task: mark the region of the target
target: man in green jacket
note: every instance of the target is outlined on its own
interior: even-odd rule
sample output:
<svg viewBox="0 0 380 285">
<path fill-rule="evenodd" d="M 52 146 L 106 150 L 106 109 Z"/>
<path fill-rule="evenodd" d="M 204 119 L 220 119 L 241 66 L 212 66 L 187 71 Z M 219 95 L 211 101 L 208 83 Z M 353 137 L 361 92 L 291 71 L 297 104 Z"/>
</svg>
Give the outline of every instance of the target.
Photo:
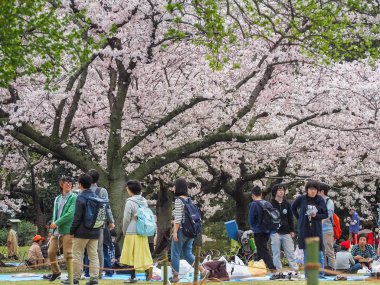
<svg viewBox="0 0 380 285">
<path fill-rule="evenodd" d="M 73 181 L 71 177 L 65 176 L 60 177 L 59 185 L 63 194 L 56 197 L 54 203 L 53 218 L 50 227 L 50 231 L 51 235 L 49 248 L 48 251 L 48 256 L 51 263 L 52 274 L 49 281 L 53 281 L 58 278 L 61 274 L 57 259 L 57 253 L 62 246 L 63 252 L 66 263 L 68 262 L 68 259 L 72 259 L 72 238 L 70 235 L 70 230 L 74 215 L 77 195 L 72 192 Z"/>
</svg>

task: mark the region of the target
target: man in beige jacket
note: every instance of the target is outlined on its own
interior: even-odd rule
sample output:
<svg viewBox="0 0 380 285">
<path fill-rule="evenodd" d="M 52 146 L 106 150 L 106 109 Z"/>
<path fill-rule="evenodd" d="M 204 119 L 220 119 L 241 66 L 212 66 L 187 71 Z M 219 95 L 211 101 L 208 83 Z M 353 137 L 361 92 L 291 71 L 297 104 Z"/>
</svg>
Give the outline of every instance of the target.
<svg viewBox="0 0 380 285">
<path fill-rule="evenodd" d="M 11 224 L 7 224 L 6 227 L 8 232 L 7 241 L 8 257 L 9 259 L 13 258 L 16 260 L 18 260 L 18 255 L 17 257 L 18 252 L 18 248 L 17 233 L 12 229 L 12 225 Z"/>
<path fill-rule="evenodd" d="M 28 257 L 27 259 L 29 264 L 32 265 L 44 264 L 44 258 L 41 249 L 42 241 L 43 243 L 44 239 L 41 235 L 37 235 L 33 238 L 33 242 L 31 246 L 28 251 Z"/>
</svg>

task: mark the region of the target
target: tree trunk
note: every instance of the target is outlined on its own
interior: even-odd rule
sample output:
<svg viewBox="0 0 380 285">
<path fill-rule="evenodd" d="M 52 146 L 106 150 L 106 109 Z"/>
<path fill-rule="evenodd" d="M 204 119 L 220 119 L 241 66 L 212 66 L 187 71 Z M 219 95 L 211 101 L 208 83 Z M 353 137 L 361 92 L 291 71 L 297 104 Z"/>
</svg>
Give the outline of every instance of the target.
<svg viewBox="0 0 380 285">
<path fill-rule="evenodd" d="M 160 181 L 160 188 L 157 202 L 156 206 L 157 222 L 157 237 L 156 248 L 155 253 L 158 254 L 170 244 L 171 217 L 172 203 L 172 199 L 173 195 L 168 186 Z"/>
<path fill-rule="evenodd" d="M 36 186 L 34 167 L 33 165 L 30 166 L 31 178 L 31 195 L 33 203 L 33 205 L 35 213 L 36 221 L 35 221 L 37 228 L 37 233 L 43 236 L 47 235 L 46 234 L 45 226 L 46 224 L 46 217 L 41 208 L 40 199 L 37 187 Z"/>
<path fill-rule="evenodd" d="M 243 185 L 237 185 L 235 189 L 235 192 L 234 199 L 236 203 L 236 221 L 239 229 L 244 230 L 248 230 L 249 228 L 248 221 L 247 223 L 248 217 L 248 210 L 249 204 L 251 201 L 251 197 L 250 193 L 248 193 L 244 192 L 244 189 L 249 185 L 245 184 Z"/>
</svg>

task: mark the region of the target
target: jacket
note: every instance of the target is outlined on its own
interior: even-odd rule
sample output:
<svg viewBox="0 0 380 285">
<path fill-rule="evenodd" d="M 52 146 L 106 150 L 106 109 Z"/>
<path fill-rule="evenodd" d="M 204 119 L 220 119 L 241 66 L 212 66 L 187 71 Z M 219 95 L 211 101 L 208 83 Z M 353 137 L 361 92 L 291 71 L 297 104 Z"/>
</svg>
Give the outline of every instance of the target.
<svg viewBox="0 0 380 285">
<path fill-rule="evenodd" d="M 31 264 L 35 265 L 44 263 L 44 258 L 41 249 L 40 245 L 36 242 L 33 242 L 31 246 L 28 251 L 28 255 L 27 259 Z"/>
<path fill-rule="evenodd" d="M 305 195 L 301 195 L 293 203 L 291 207 L 294 215 L 298 221 L 297 225 L 298 233 L 298 243 L 300 249 L 305 249 L 305 239 L 309 237 L 320 237 L 320 251 L 324 251 L 323 243 L 322 220 L 328 218 L 328 213 L 325 201 L 322 197 L 318 195 L 314 198 L 310 198 Z M 317 210 L 316 216 L 309 219 L 306 213 L 307 207 L 309 203 L 314 203 Z"/>
<path fill-rule="evenodd" d="M 353 233 L 358 234 L 359 230 L 360 220 L 358 215 L 356 211 L 352 214 L 351 219 L 351 221 L 349 225 L 349 233 Z"/>
<path fill-rule="evenodd" d="M 59 201 L 62 197 L 62 195 L 60 195 L 56 197 L 54 202 L 53 217 L 52 222 L 56 224 L 58 227 L 59 234 L 63 235 L 65 234 L 69 234 L 72 221 L 74 216 L 75 206 L 77 195 L 74 193 L 70 193 L 64 206 L 63 207 L 61 215 L 58 219 L 57 217 L 58 211 L 58 205 Z"/>
<path fill-rule="evenodd" d="M 134 195 L 126 200 L 124 211 L 123 222 L 122 230 L 124 235 L 131 234 L 136 234 L 136 224 L 137 220 L 136 216 L 139 206 L 147 207 L 148 205 L 146 199 L 144 198 L 140 195 Z"/>
<path fill-rule="evenodd" d="M 255 200 L 250 203 L 248 217 L 248 219 L 250 227 L 254 234 L 255 233 L 263 233 L 260 227 L 262 222 L 263 212 L 263 210 L 259 203 L 270 204 L 270 203 L 264 200 Z"/>
<path fill-rule="evenodd" d="M 98 239 L 100 234 L 100 230 L 104 230 L 99 228 L 89 229 L 84 226 L 84 218 L 87 200 L 91 196 L 95 196 L 92 190 L 88 189 L 84 189 L 78 196 L 76 200 L 74 218 L 71 226 L 70 233 L 72 235 L 76 238 L 91 239 Z"/>
<path fill-rule="evenodd" d="M 274 199 L 272 199 L 271 203 L 273 207 L 279 211 L 281 220 L 281 225 L 277 232 L 279 234 L 289 234 L 290 232 L 294 232 L 294 227 L 293 214 L 290 203 L 286 200 L 285 200 L 281 203 Z"/>
</svg>

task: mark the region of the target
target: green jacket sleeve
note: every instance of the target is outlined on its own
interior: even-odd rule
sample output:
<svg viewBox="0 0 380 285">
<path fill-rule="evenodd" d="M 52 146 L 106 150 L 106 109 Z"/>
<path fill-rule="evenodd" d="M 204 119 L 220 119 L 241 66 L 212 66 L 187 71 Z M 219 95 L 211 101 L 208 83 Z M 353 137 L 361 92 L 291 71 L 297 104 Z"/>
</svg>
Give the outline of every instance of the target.
<svg viewBox="0 0 380 285">
<path fill-rule="evenodd" d="M 71 196 L 69 199 L 66 211 L 62 213 L 61 217 L 55 221 L 55 224 L 59 227 L 69 222 L 71 223 L 73 219 L 75 210 L 76 198 L 77 197 L 76 194 L 71 194 Z"/>
</svg>

